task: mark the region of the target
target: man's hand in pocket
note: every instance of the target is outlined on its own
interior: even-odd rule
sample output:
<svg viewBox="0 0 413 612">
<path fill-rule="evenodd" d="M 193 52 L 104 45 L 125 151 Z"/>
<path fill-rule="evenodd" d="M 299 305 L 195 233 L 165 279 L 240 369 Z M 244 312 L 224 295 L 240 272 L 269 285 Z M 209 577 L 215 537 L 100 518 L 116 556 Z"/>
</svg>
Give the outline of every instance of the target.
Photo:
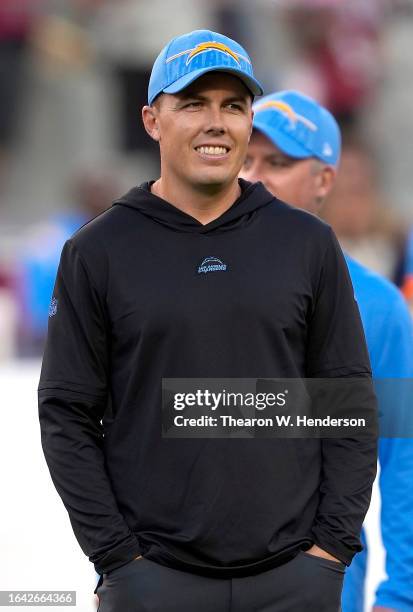
<svg viewBox="0 0 413 612">
<path fill-rule="evenodd" d="M 329 553 L 325 551 L 321 548 L 314 544 L 310 549 L 306 551 L 309 554 L 330 560 L 337 561 L 335 562 L 340 562 L 340 560 L 333 556 Z"/>
</svg>

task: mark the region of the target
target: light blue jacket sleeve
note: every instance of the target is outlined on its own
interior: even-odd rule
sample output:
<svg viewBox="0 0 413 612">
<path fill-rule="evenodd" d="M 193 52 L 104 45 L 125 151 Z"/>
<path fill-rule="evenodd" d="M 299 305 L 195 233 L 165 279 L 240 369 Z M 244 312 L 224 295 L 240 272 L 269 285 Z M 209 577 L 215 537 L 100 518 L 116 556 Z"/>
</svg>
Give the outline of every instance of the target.
<svg viewBox="0 0 413 612">
<path fill-rule="evenodd" d="M 382 540 L 385 548 L 387 578 L 381 582 L 376 592 L 375 605 L 393 608 L 399 612 L 413 612 L 413 438 L 380 438 L 379 447 Z M 395 395 L 396 401 L 389 407 L 395 411 L 394 419 L 404 410 L 413 418 L 413 398 L 410 392 L 413 385 L 413 323 L 405 300 L 393 284 L 362 266 L 350 258 L 346 257 L 360 311 L 375 379 L 402 379 Z M 363 583 L 365 579 L 366 556 L 364 551 L 357 555 L 346 572 L 343 595 L 343 612 L 360 612 L 363 608 Z"/>
<path fill-rule="evenodd" d="M 409 438 L 381 438 L 379 442 L 381 509 L 381 525 L 383 542 L 386 553 L 386 568 L 387 578 L 377 588 L 375 605 L 391 607 L 400 612 L 413 612 L 413 440 Z M 383 323 L 380 345 L 371 347 L 378 353 L 371 356 L 373 365 L 373 373 L 376 378 L 413 378 L 413 327 L 409 311 L 402 297 L 398 296 L 393 299 L 392 307 Z M 409 402 L 407 407 L 413 419 L 413 400 L 410 381 L 400 381 L 400 386 L 396 387 L 397 397 L 395 408 Z"/>
</svg>

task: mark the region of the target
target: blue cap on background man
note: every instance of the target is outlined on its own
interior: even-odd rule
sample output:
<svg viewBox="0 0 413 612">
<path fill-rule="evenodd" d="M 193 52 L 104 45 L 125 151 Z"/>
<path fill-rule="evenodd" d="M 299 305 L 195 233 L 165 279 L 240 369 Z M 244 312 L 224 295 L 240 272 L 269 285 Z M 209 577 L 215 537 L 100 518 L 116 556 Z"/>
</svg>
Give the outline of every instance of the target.
<svg viewBox="0 0 413 612">
<path fill-rule="evenodd" d="M 336 166 L 339 162 L 341 147 L 341 141 L 340 130 L 336 121 L 332 114 L 315 100 L 294 90 L 285 90 L 263 97 L 253 106 L 254 113 L 253 127 L 263 133 L 277 148 L 290 157 L 301 159 L 315 157 L 332 166 Z"/>
<path fill-rule="evenodd" d="M 175 94 L 182 90 L 204 74 L 213 71 L 223 71 L 238 77 L 251 92 L 253 96 L 262 95 L 263 91 L 261 85 L 254 77 L 251 59 L 243 47 L 233 40 L 221 34 L 207 30 L 197 30 L 175 38 L 166 45 L 158 56 L 153 66 L 148 89 L 148 104 L 152 104 L 155 98 L 161 93 Z"/>
</svg>

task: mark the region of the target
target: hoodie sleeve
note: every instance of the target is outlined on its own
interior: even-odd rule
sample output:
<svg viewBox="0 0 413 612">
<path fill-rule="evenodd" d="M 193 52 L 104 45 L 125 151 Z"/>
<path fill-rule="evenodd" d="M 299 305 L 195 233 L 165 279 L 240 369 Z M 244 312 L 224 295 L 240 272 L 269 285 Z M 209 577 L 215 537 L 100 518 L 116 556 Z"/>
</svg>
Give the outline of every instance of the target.
<svg viewBox="0 0 413 612">
<path fill-rule="evenodd" d="M 103 451 L 103 429 L 101 421 L 108 402 L 108 343 L 105 307 L 97 289 L 74 243 L 69 240 L 65 245 L 62 253 L 49 314 L 49 327 L 38 392 L 42 445 L 53 482 L 68 512 L 74 532 L 83 551 L 95 565 L 97 572 L 101 574 L 124 564 L 140 554 L 139 544 L 119 511 L 105 467 Z"/>
<path fill-rule="evenodd" d="M 347 267 L 343 255 L 333 232 L 329 229 L 330 235 L 319 278 L 309 329 L 307 351 L 307 376 L 317 378 L 330 378 L 351 377 L 359 380 L 363 394 L 353 394 L 362 399 L 364 415 L 371 415 L 376 423 L 376 401 L 372 385 L 369 359 L 359 313 Z M 356 552 L 362 550 L 360 535 L 362 524 L 370 503 L 372 486 L 376 474 L 377 462 L 377 435 L 373 434 L 355 438 L 325 438 L 321 440 L 323 466 L 320 487 L 320 502 L 312 532 L 316 544 L 348 565 Z"/>
</svg>

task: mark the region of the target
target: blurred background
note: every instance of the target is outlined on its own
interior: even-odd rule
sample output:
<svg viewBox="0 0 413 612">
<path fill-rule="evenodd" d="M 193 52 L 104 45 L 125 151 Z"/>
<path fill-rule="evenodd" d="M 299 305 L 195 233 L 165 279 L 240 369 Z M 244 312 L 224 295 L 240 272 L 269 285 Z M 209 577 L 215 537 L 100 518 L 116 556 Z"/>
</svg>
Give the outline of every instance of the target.
<svg viewBox="0 0 413 612">
<path fill-rule="evenodd" d="M 0 572 L 1 588 L 44 588 L 48 576 L 48 588 L 58 588 L 57 582 L 50 584 L 52 575 L 66 576 L 62 589 L 87 584 L 85 599 L 79 609 L 87 610 L 93 599 L 89 587 L 95 577 L 77 546 L 61 503 L 51 485 L 40 450 L 35 395 L 53 285 L 62 245 L 77 228 L 107 207 L 130 187 L 158 176 L 157 149 L 141 127 L 140 110 L 145 101 L 151 65 L 159 51 L 171 37 L 198 28 L 215 29 L 241 42 L 252 56 L 255 72 L 267 92 L 283 88 L 296 88 L 318 99 L 332 111 L 343 129 L 344 147 L 338 182 L 324 209 L 324 217 L 334 228 L 344 248 L 355 258 L 394 281 L 413 304 L 413 180 L 411 168 L 413 141 L 413 0 L 177 0 L 0 0 L 0 379 L 6 424 L 0 458 L 2 477 L 23 505 L 26 515 L 19 518 L 13 503 L 1 528 L 4 532 L 9 570 Z M 378 507 L 376 501 L 371 512 L 372 545 L 377 547 L 369 577 L 370 594 L 382 573 L 380 541 L 377 533 Z M 22 547 L 28 549 L 34 519 L 27 516 L 33 503 L 38 510 L 36 517 L 42 525 L 29 565 L 21 566 Z M 16 484 L 16 474 L 32 484 L 30 500 Z M 6 465 L 22 464 L 11 479 Z M 62 535 L 61 548 L 56 549 L 56 528 Z M 56 564 L 56 550 L 62 552 L 62 565 Z M 58 525 L 49 536 L 47 526 L 54 525 Z M 21 521 L 28 527 L 23 536 Z M 41 563 L 35 553 L 41 548 Z"/>
</svg>

